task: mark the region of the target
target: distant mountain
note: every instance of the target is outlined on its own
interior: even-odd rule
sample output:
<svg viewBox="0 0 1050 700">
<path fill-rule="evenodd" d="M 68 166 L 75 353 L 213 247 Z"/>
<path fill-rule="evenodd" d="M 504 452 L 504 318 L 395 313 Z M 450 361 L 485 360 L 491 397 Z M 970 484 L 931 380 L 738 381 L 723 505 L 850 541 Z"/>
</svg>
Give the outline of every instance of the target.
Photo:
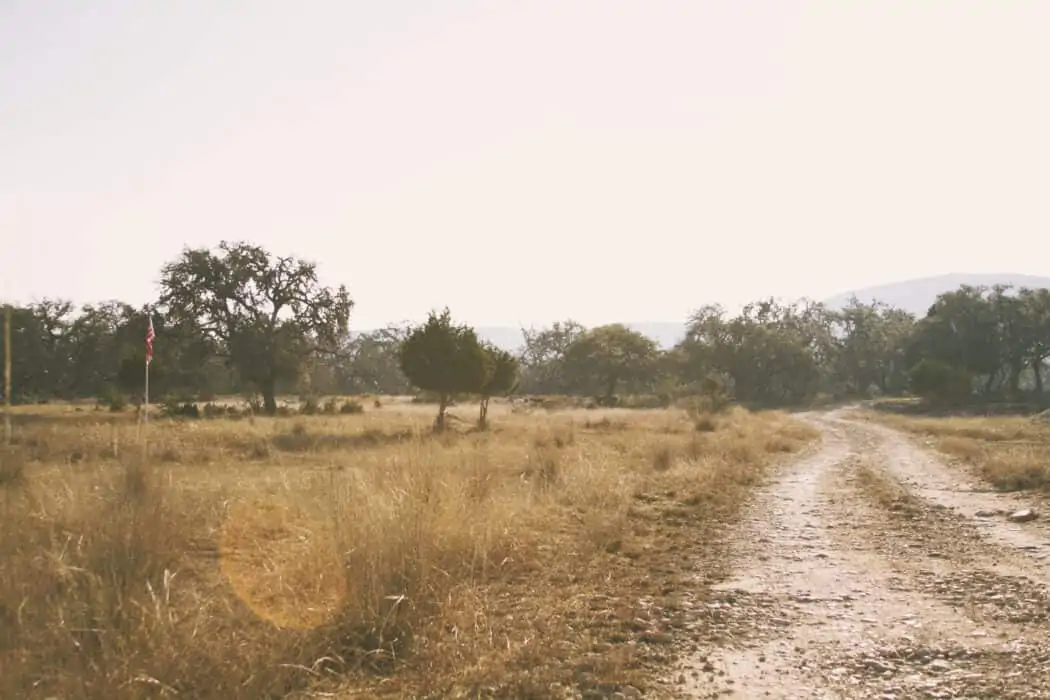
<svg viewBox="0 0 1050 700">
<path fill-rule="evenodd" d="M 864 288 L 839 294 L 824 301 L 829 307 L 837 309 L 845 306 L 853 294 L 862 302 L 867 303 L 876 300 L 905 310 L 920 316 L 924 316 L 939 294 L 954 290 L 963 285 L 980 286 L 1009 285 L 1015 287 L 1050 288 L 1050 277 L 1043 277 L 1012 273 L 984 274 L 952 273 Z"/>
<path fill-rule="evenodd" d="M 976 274 L 955 273 L 944 275 L 920 278 L 845 292 L 826 299 L 824 303 L 832 309 L 843 308 L 854 294 L 863 302 L 877 300 L 908 311 L 923 317 L 939 294 L 957 289 L 960 285 L 989 286 L 999 284 L 1010 285 L 1014 287 L 1050 288 L 1050 277 L 1007 273 L 999 274 Z M 685 336 L 686 322 L 634 322 L 626 325 L 654 339 L 661 348 L 671 348 Z M 521 328 L 506 326 L 485 326 L 475 328 L 480 338 L 508 351 L 516 351 L 523 345 L 523 338 Z"/>
</svg>

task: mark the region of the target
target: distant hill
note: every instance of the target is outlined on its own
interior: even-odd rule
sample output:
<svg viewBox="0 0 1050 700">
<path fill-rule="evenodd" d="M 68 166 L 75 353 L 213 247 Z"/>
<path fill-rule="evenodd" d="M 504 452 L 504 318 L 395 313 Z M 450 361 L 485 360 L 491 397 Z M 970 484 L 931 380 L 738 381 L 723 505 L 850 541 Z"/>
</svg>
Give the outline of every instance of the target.
<svg viewBox="0 0 1050 700">
<path fill-rule="evenodd" d="M 975 286 L 1011 285 L 1015 287 L 1050 288 L 1050 277 L 1007 273 L 999 274 L 977 274 L 954 273 L 944 275 L 921 278 L 849 291 L 828 298 L 823 302 L 832 309 L 843 308 L 854 294 L 863 302 L 878 300 L 913 313 L 922 317 L 939 294 L 956 289 L 963 284 Z M 686 322 L 628 322 L 628 326 L 652 338 L 663 348 L 671 348 L 685 336 Z M 521 328 L 505 326 L 485 326 L 475 328 L 480 338 L 508 351 L 515 351 L 523 345 Z"/>
<path fill-rule="evenodd" d="M 843 308 L 854 294 L 862 302 L 880 301 L 905 310 L 923 317 L 939 294 L 957 289 L 960 285 L 983 286 L 991 286 L 1001 284 L 1015 287 L 1050 288 L 1050 277 L 1043 277 L 1013 273 L 985 274 L 952 273 L 943 275 L 921 278 L 849 291 L 824 300 L 825 304 L 832 308 Z"/>
</svg>

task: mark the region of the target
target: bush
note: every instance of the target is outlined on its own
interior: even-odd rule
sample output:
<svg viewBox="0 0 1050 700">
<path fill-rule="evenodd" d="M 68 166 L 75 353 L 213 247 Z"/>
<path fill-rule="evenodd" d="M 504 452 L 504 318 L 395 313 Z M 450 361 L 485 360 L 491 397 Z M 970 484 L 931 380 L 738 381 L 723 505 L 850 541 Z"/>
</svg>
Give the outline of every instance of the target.
<svg viewBox="0 0 1050 700">
<path fill-rule="evenodd" d="M 97 402 L 96 406 L 106 408 L 112 412 L 121 412 L 125 410 L 127 406 L 127 398 L 121 393 L 115 389 L 110 389 L 100 396 Z"/>
<path fill-rule="evenodd" d="M 360 402 L 353 400 L 349 400 L 344 402 L 340 408 L 340 414 L 360 414 L 364 412 L 364 407 Z"/>
<path fill-rule="evenodd" d="M 164 414 L 169 417 L 176 418 L 182 418 L 199 419 L 202 413 L 196 403 L 187 401 L 180 401 L 177 399 L 168 400 L 164 405 Z"/>
<path fill-rule="evenodd" d="M 972 396 L 973 386 L 973 377 L 968 371 L 939 361 L 924 359 L 909 371 L 909 382 L 912 393 L 929 401 L 941 403 L 961 403 L 966 401 Z"/>
</svg>

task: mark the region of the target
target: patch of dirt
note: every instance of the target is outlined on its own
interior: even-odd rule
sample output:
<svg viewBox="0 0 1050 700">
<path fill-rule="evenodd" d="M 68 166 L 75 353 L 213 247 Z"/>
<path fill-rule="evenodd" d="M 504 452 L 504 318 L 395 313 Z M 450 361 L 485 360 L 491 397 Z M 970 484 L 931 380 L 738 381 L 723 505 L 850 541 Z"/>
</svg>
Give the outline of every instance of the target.
<svg viewBox="0 0 1050 700">
<path fill-rule="evenodd" d="M 842 411 L 802 415 L 824 433 L 822 448 L 781 471 L 755 498 L 742 525 L 728 541 L 734 575 L 716 587 L 722 599 L 707 602 L 718 614 L 710 616 L 698 651 L 684 663 L 676 681 L 684 697 L 797 698 L 1050 698 L 1050 679 L 1031 672 L 1050 663 L 1050 597 L 1044 564 L 1038 556 L 1046 542 L 1042 528 L 976 515 L 997 509 L 1011 512 L 1025 505 L 1014 497 L 972 489 L 972 484 L 892 430 L 851 421 Z"/>
</svg>

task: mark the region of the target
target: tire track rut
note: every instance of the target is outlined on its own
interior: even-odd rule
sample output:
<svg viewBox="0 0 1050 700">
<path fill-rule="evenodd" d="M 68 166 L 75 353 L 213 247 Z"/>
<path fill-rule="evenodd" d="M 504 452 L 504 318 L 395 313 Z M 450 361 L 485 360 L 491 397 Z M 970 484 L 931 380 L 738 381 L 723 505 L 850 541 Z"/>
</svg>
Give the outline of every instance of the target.
<svg viewBox="0 0 1050 700">
<path fill-rule="evenodd" d="M 856 440 L 883 459 L 882 467 L 916 495 L 929 503 L 947 508 L 969 519 L 990 540 L 1006 548 L 1017 549 L 1041 564 L 1044 574 L 1050 574 L 1050 522 L 1041 521 L 1019 524 L 1009 522 L 1000 516 L 1028 507 L 1031 502 L 1019 494 L 998 492 L 985 485 L 980 485 L 977 480 L 960 469 L 952 468 L 932 453 L 916 446 L 913 439 L 889 428 L 867 422 L 851 421 L 841 411 L 828 415 L 827 420 L 852 431 Z"/>
</svg>

